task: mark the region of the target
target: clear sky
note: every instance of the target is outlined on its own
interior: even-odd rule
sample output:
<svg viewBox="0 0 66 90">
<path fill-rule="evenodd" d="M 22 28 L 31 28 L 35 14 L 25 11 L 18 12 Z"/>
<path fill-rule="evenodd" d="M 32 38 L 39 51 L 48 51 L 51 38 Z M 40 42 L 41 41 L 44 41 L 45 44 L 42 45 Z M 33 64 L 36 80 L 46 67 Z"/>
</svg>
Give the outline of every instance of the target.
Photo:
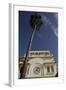
<svg viewBox="0 0 66 90">
<path fill-rule="evenodd" d="M 32 43 L 32 49 L 30 50 L 49 50 L 53 55 L 56 61 L 58 61 L 58 13 L 50 12 L 36 12 L 41 15 L 43 22 L 43 24 L 40 29 L 39 32 L 36 33 Z M 28 44 L 30 37 L 31 37 L 32 29 L 30 25 L 30 15 L 34 14 L 32 13 L 34 12 L 26 11 L 19 11 L 19 57 L 22 57 L 26 52 Z"/>
</svg>

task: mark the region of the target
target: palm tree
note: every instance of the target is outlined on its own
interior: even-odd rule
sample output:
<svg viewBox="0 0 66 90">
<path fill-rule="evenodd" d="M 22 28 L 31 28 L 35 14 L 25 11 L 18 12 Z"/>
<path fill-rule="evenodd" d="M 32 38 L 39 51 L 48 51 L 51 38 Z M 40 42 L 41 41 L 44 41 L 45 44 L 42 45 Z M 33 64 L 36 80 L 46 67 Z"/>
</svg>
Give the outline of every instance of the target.
<svg viewBox="0 0 66 90">
<path fill-rule="evenodd" d="M 34 13 L 34 14 L 30 16 L 30 23 L 32 30 L 32 34 L 30 40 L 28 44 L 28 46 L 25 58 L 23 67 L 23 71 L 22 78 L 25 78 L 26 71 L 26 67 L 29 54 L 30 49 L 31 51 L 32 42 L 36 32 L 40 29 L 41 25 L 43 24 L 42 19 L 40 15 L 36 13 Z"/>
</svg>

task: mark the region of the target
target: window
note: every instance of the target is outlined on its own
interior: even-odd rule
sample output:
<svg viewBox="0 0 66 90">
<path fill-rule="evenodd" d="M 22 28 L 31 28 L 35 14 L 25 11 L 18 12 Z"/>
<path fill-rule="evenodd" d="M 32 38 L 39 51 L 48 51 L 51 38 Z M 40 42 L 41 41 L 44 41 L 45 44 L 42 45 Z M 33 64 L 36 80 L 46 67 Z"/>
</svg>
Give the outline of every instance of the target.
<svg viewBox="0 0 66 90">
<path fill-rule="evenodd" d="M 52 65 L 51 67 L 51 71 L 54 72 L 54 69 Z"/>
<path fill-rule="evenodd" d="M 48 65 L 47 70 L 47 72 L 50 72 L 50 67 Z"/>
<path fill-rule="evenodd" d="M 33 70 L 33 71 L 35 74 L 39 74 L 40 72 L 40 67 L 35 67 Z"/>
</svg>

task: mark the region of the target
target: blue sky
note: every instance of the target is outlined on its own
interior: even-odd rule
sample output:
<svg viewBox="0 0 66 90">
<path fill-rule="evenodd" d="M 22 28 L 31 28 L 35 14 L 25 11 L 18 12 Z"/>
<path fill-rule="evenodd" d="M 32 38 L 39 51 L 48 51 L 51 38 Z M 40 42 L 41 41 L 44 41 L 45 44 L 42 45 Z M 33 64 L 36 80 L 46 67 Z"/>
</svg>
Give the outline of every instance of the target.
<svg viewBox="0 0 66 90">
<path fill-rule="evenodd" d="M 58 13 L 50 12 L 36 12 L 41 15 L 43 22 L 43 24 L 38 32 L 36 33 L 32 43 L 32 49 L 30 50 L 49 50 L 53 55 L 56 61 L 58 61 Z M 26 52 L 29 40 L 31 36 L 32 32 L 32 28 L 31 28 L 29 20 L 30 20 L 30 15 L 31 15 L 34 13 L 30 11 L 19 11 L 19 57 L 22 57 Z"/>
</svg>

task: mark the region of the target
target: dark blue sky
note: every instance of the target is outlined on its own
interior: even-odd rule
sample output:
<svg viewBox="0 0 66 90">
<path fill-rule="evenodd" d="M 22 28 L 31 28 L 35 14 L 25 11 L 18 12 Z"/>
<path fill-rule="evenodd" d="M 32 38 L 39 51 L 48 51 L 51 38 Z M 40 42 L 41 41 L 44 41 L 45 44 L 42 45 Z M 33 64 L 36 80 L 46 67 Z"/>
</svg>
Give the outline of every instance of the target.
<svg viewBox="0 0 66 90">
<path fill-rule="evenodd" d="M 58 13 L 50 12 L 38 12 L 38 14 L 40 14 L 42 18 L 43 22 L 43 24 L 40 29 L 39 32 L 36 33 L 32 43 L 32 50 L 49 50 L 53 55 L 57 62 L 58 58 Z M 29 23 L 30 19 L 30 15 L 34 14 L 32 13 L 34 12 L 26 11 L 19 11 L 19 57 L 23 56 L 26 52 L 28 44 L 30 38 L 32 33 L 32 29 L 30 25 L 30 21 Z"/>
</svg>

